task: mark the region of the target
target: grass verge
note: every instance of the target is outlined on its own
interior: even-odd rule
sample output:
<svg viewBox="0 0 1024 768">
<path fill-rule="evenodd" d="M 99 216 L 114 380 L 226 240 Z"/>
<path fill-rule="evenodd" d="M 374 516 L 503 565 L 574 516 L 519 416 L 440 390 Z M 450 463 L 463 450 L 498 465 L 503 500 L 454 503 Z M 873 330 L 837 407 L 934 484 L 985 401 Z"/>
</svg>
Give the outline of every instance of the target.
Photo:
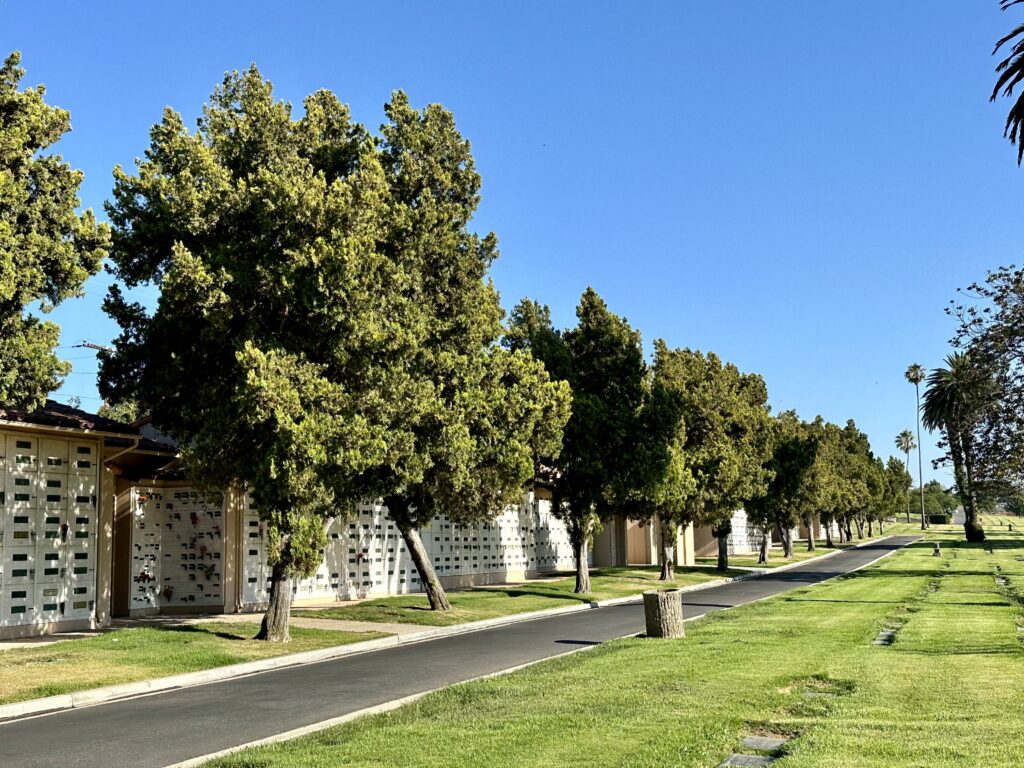
<svg viewBox="0 0 1024 768">
<path fill-rule="evenodd" d="M 46 646 L 17 648 L 0 651 L 0 704 L 69 693 L 104 686 L 162 677 L 288 654 L 347 644 L 385 636 L 381 633 L 358 633 L 292 628 L 292 642 L 284 645 L 251 640 L 257 628 L 252 623 L 206 623 L 199 625 L 168 627 L 145 627 L 116 630 L 89 638 L 65 641 Z"/>
<path fill-rule="evenodd" d="M 589 595 L 574 594 L 574 577 L 537 580 L 518 585 L 506 585 L 448 592 L 453 608 L 451 612 L 431 612 L 426 596 L 419 594 L 374 599 L 348 605 L 320 609 L 295 609 L 292 615 L 326 619 L 408 623 L 433 626 L 444 626 L 532 611 L 576 605 L 593 601 L 636 595 L 646 590 L 672 586 L 658 580 L 660 570 L 656 567 L 618 567 L 594 569 L 591 573 L 592 591 Z M 740 573 L 736 570 L 724 573 L 704 568 L 677 568 L 674 586 L 681 587 L 704 583 Z"/>
<path fill-rule="evenodd" d="M 820 585 L 800 588 L 775 598 L 706 617 L 689 625 L 687 638 L 676 641 L 633 639 L 610 642 L 586 653 L 548 661 L 514 674 L 447 688 L 394 712 L 367 718 L 288 743 L 247 751 L 213 762 L 210 768 L 320 768 L 326 766 L 587 766 L 714 766 L 735 750 L 744 734 L 771 733 L 791 736 L 775 768 L 851 768 L 1013 766 L 1024 764 L 1024 711 L 1020 705 L 1024 682 L 1024 533 L 990 532 L 991 553 L 983 546 L 964 543 L 955 528 L 935 526 L 928 537 L 942 542 L 942 557 L 933 557 L 930 542 L 920 542 L 872 567 Z M 891 646 L 872 644 L 882 628 L 896 629 Z"/>
</svg>

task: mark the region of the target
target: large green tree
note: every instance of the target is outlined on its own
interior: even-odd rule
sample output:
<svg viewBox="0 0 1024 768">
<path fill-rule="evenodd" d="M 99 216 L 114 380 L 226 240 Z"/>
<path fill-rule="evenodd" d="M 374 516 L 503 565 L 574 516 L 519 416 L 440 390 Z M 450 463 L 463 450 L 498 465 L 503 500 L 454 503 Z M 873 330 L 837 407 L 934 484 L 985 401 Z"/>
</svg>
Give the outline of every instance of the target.
<svg viewBox="0 0 1024 768">
<path fill-rule="evenodd" d="M 412 301 L 418 339 L 397 362 L 412 384 L 394 396 L 386 431 L 409 438 L 403 450 L 365 475 L 368 486 L 385 501 L 413 559 L 433 609 L 451 608 L 421 541 L 418 530 L 442 512 L 457 524 L 472 524 L 495 517 L 508 503 L 522 501 L 523 485 L 533 477 L 539 456 L 557 456 L 569 410 L 569 389 L 565 383 L 552 382 L 541 363 L 524 350 L 507 350 L 498 345 L 503 317 L 498 294 L 486 273 L 498 254 L 495 234 L 480 237 L 468 228 L 478 203 L 481 182 L 468 143 L 457 130 L 452 115 L 438 104 L 416 111 L 399 92 L 386 109 L 389 122 L 382 127 L 381 156 L 389 191 L 388 230 L 380 248 L 409 281 L 403 293 Z"/>
<path fill-rule="evenodd" d="M 270 524 L 272 576 L 269 602 L 260 637 L 287 641 L 292 578 L 308 574 L 320 559 L 326 518 L 347 511 L 362 495 L 358 474 L 392 457 L 404 435 L 385 435 L 381 426 L 392 405 L 392 393 L 412 385 L 390 361 L 395 355 L 415 345 L 419 329 L 406 297 L 407 273 L 377 248 L 388 230 L 388 182 L 374 142 L 332 93 L 321 91 L 306 99 L 304 116 L 294 119 L 290 105 L 274 99 L 271 86 L 254 67 L 243 73 L 230 73 L 213 93 L 194 132 L 169 108 L 151 131 L 151 143 L 134 174 L 115 168 L 115 187 L 108 211 L 114 230 L 111 254 L 115 274 L 128 289 L 149 283 L 160 287 L 160 300 L 151 314 L 113 285 L 104 306 L 122 328 L 113 351 L 100 353 L 102 395 L 113 403 L 133 402 L 182 445 L 191 479 L 200 485 L 221 490 L 236 484 L 249 487 Z"/>
<path fill-rule="evenodd" d="M 675 352 L 669 349 L 662 339 L 655 340 L 654 360 L 649 375 L 649 386 L 645 393 L 645 401 L 639 413 L 630 465 L 632 469 L 627 496 L 626 515 L 641 522 L 659 525 L 661 581 L 674 580 L 675 548 L 680 527 L 692 522 L 693 513 L 688 502 L 695 490 L 694 478 L 687 465 L 685 452 L 686 426 L 682 416 L 683 399 L 676 377 Z"/>
<path fill-rule="evenodd" d="M 616 316 L 592 288 L 585 290 L 577 308 L 577 326 L 563 333 L 552 329 L 548 310 L 535 302 L 523 300 L 513 312 L 505 344 L 514 350 L 529 350 L 544 361 L 554 375 L 569 383 L 572 394 L 572 413 L 566 425 L 560 451 L 539 455 L 539 477 L 552 487 L 554 513 L 564 521 L 575 553 L 577 593 L 590 593 L 588 549 L 604 518 L 630 508 L 632 487 L 636 483 L 637 430 L 648 387 L 647 372 L 639 333 L 623 318 Z"/>
<path fill-rule="evenodd" d="M 946 357 L 946 367 L 935 368 L 929 376 L 922 409 L 922 422 L 928 430 L 939 430 L 944 434 L 940 447 L 945 448 L 948 461 L 952 463 L 957 490 L 965 513 L 965 535 L 969 541 L 984 541 L 984 531 L 977 520 L 980 477 L 977 471 L 979 466 L 976 433 L 996 399 L 996 385 L 989 368 L 966 352 L 954 352 Z"/>
<path fill-rule="evenodd" d="M 886 477 L 888 505 L 887 515 L 894 517 L 904 506 L 906 502 L 907 520 L 909 524 L 909 508 L 910 490 L 913 484 L 913 479 L 905 464 L 897 458 L 890 456 L 886 464 Z"/>
<path fill-rule="evenodd" d="M 8 55 L 0 68 L 0 405 L 31 409 L 44 403 L 48 393 L 58 388 L 71 366 L 54 352 L 59 341 L 59 326 L 27 311 L 37 305 L 44 314 L 65 299 L 80 295 L 84 281 L 99 270 L 109 242 L 109 228 L 97 223 L 91 211 L 77 212 L 82 173 L 71 169 L 60 155 L 47 152 L 71 129 L 69 112 L 47 104 L 43 85 L 18 90 L 25 71 L 19 66 L 20 56 L 17 52 Z"/>
<path fill-rule="evenodd" d="M 728 537 L 731 532 L 731 516 L 745 502 L 763 495 L 772 476 L 766 463 L 771 452 L 771 419 L 764 380 L 758 375 L 741 373 L 733 364 L 724 363 L 717 355 L 689 349 L 667 351 L 665 358 L 665 381 L 675 390 L 682 404 L 682 421 L 685 426 L 685 438 L 678 447 L 681 465 L 693 479 L 685 478 L 683 519 L 710 526 L 718 541 L 718 569 L 728 569 Z"/>
<path fill-rule="evenodd" d="M 791 557 L 793 550 L 792 530 L 802 522 L 809 528 L 809 547 L 813 549 L 813 515 L 816 510 L 817 494 L 815 467 L 820 445 L 811 426 L 801 421 L 794 410 L 780 412 L 772 421 L 771 438 L 771 452 L 764 464 L 765 475 L 769 478 L 764 493 L 746 501 L 744 506 L 748 514 L 762 530 L 762 539 L 759 556 L 759 563 L 766 563 L 772 529 L 779 528 L 785 557 Z"/>
<path fill-rule="evenodd" d="M 388 106 L 383 138 L 375 141 L 331 92 L 310 95 L 298 120 L 254 68 L 229 75 L 213 94 L 194 133 L 170 109 L 153 129 L 151 145 L 134 176 L 117 168 L 114 198 L 108 209 L 116 230 L 112 255 L 118 277 L 130 288 L 148 282 L 160 286 L 160 300 L 152 315 L 113 288 L 106 306 L 123 328 L 112 353 L 101 353 L 102 393 L 113 402 L 133 401 L 182 444 L 192 479 L 206 487 L 248 486 L 271 525 L 272 594 L 260 637 L 285 640 L 292 579 L 310 573 L 322 555 L 325 522 L 367 498 L 386 497 L 433 603 L 447 605 L 416 532 L 423 519 L 443 511 L 459 521 L 498 511 L 530 475 L 534 450 L 557 439 L 568 401 L 563 388 L 550 384 L 539 362 L 495 347 L 502 313 L 485 273 L 496 254 L 495 237 L 479 238 L 466 230 L 478 198 L 479 178 L 450 114 L 437 105 L 418 113 L 399 92 Z"/>
</svg>

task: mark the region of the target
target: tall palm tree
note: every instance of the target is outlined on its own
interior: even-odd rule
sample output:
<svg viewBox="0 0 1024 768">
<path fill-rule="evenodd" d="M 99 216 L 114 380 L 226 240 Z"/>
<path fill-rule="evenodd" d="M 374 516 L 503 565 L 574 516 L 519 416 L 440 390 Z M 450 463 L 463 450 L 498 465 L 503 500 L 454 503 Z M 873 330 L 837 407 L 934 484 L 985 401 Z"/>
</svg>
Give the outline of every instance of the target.
<svg viewBox="0 0 1024 768">
<path fill-rule="evenodd" d="M 917 419 L 917 441 L 919 472 L 921 530 L 928 528 L 928 523 L 925 511 L 925 506 L 923 480 L 923 470 L 921 450 L 921 423 L 920 414 L 921 410 L 920 395 L 920 385 L 926 377 L 925 369 L 919 364 L 915 363 L 909 366 L 905 373 L 906 380 L 915 385 L 917 407 L 916 411 Z M 909 468 L 909 454 L 908 456 L 908 470 Z"/>
<path fill-rule="evenodd" d="M 895 445 L 900 451 L 904 452 L 907 458 L 907 465 L 908 469 L 910 465 L 910 454 L 917 446 L 913 434 L 910 430 L 904 430 L 897 435 L 895 441 Z M 906 518 L 906 522 L 910 524 L 910 489 L 908 488 L 906 494 L 907 507 Z"/>
<path fill-rule="evenodd" d="M 946 368 L 937 368 L 929 375 L 922 412 L 924 426 L 931 431 L 938 429 L 945 433 L 961 503 L 965 513 L 965 533 L 970 541 L 984 540 L 984 533 L 977 521 L 977 509 L 974 472 L 975 462 L 974 431 L 981 419 L 983 410 L 992 392 L 992 379 L 986 370 L 976 364 L 966 352 L 955 352 L 946 357 Z"/>
<path fill-rule="evenodd" d="M 995 54 L 1005 45 L 1010 44 L 1009 54 L 997 64 L 996 71 L 999 75 L 989 100 L 994 101 L 1001 95 L 1009 98 L 1013 97 L 1014 89 L 1024 78 L 1024 24 L 1019 24 L 1008 34 L 998 41 L 993 52 Z M 1019 166 L 1024 158 L 1024 91 L 1017 96 L 1010 109 L 1005 123 L 1004 134 L 1017 148 Z M 1020 3 L 1024 0 L 999 0 L 1003 10 Z"/>
</svg>

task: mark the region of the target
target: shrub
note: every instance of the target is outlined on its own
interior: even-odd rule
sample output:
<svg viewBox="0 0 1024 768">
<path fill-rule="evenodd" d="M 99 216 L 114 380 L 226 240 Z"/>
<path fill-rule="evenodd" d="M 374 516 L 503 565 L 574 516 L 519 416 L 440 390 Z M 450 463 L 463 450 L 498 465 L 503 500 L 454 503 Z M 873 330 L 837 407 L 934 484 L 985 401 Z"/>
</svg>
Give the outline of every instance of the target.
<svg viewBox="0 0 1024 768">
<path fill-rule="evenodd" d="M 949 514 L 945 513 L 933 513 L 928 515 L 928 519 L 929 523 L 936 524 L 950 524 L 950 518 Z"/>
<path fill-rule="evenodd" d="M 981 525 L 976 522 L 973 522 L 965 524 L 965 534 L 968 542 L 981 542 L 985 540 L 985 534 Z"/>
</svg>

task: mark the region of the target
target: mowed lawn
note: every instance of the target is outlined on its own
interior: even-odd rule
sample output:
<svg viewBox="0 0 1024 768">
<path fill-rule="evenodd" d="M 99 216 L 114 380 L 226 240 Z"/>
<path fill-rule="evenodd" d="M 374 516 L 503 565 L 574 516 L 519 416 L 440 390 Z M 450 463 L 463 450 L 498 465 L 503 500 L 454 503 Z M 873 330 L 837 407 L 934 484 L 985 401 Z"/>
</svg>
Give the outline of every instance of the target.
<svg viewBox="0 0 1024 768">
<path fill-rule="evenodd" d="M 292 628 L 292 642 L 285 645 L 252 640 L 259 626 L 251 623 L 205 623 L 201 625 L 120 629 L 89 638 L 64 641 L 43 646 L 26 645 L 20 648 L 0 651 L 0 704 L 79 691 L 97 687 L 191 672 L 264 658 L 346 644 L 385 636 L 380 633 L 358 633 Z"/>
<path fill-rule="evenodd" d="M 775 768 L 954 768 L 1024 765 L 1024 658 L 1021 590 L 1024 585 L 1024 534 L 989 529 L 991 554 L 981 545 L 965 544 L 957 528 L 933 526 L 928 538 L 941 541 L 942 557 L 933 557 L 931 541 L 919 543 L 852 575 L 689 623 L 685 640 L 665 641 L 640 638 L 615 641 L 585 652 L 545 662 L 514 674 L 448 688 L 395 711 L 346 724 L 293 742 L 244 752 L 211 763 L 218 768 L 365 766 L 487 766 L 494 768 L 528 766 L 717 766 L 748 733 L 778 733 L 792 736 Z M 883 627 L 898 628 L 892 645 L 884 648 L 871 643 Z"/>
<path fill-rule="evenodd" d="M 637 595 L 645 590 L 696 585 L 739 574 L 736 570 L 723 573 L 707 568 L 676 568 L 674 583 L 659 582 L 660 569 L 656 567 L 615 567 L 591 570 L 591 594 L 574 594 L 575 576 L 530 581 L 519 585 L 506 585 L 447 592 L 453 609 L 445 613 L 431 611 L 426 597 L 421 594 L 374 599 L 347 605 L 318 609 L 293 609 L 294 616 L 359 621 L 409 623 L 433 626 L 444 626 L 526 612 L 588 603 L 593 601 Z"/>
</svg>

